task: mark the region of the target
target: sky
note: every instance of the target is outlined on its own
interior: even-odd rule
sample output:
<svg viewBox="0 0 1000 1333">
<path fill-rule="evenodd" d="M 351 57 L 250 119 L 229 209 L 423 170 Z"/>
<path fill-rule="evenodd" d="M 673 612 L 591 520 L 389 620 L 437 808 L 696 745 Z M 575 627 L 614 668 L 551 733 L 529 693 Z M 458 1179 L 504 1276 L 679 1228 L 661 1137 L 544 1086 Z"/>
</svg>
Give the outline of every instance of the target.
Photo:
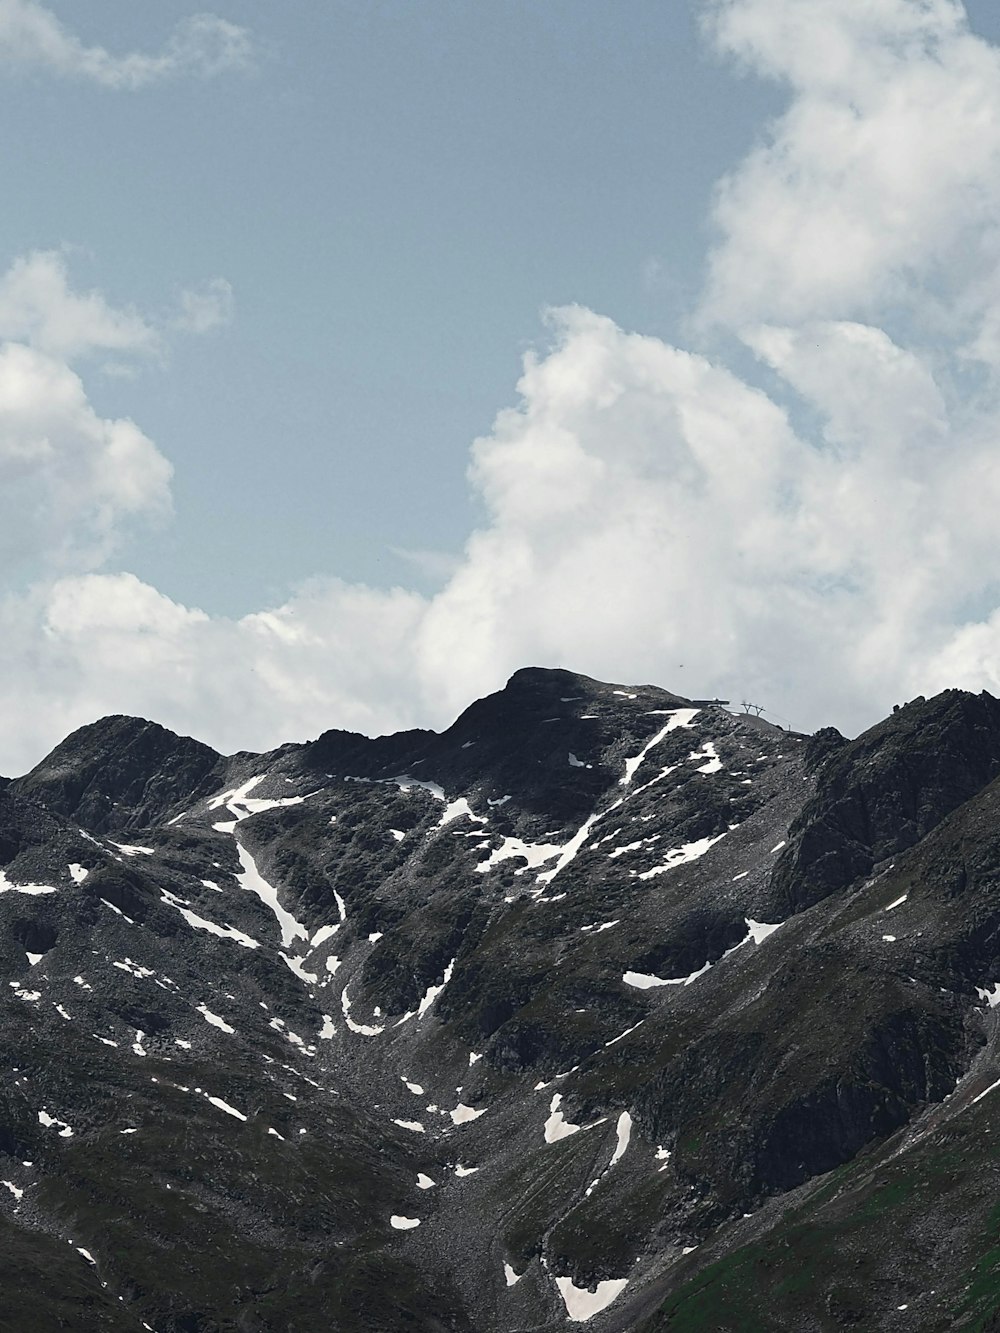
<svg viewBox="0 0 1000 1333">
<path fill-rule="evenodd" d="M 952 686 L 1000 692 L 1000 19 L 992 0 L 545 0 L 330 0 L 314 7 L 222 0 L 207 14 L 179 0 L 0 0 L 0 106 L 4 192 L 0 238 L 0 773 L 24 772 L 71 729 L 110 712 L 143 715 L 230 752 L 307 738 L 335 725 L 374 734 L 414 725 L 440 727 L 522 665 L 562 666 L 604 679 L 755 702 L 802 731 L 829 724 L 855 735 L 904 699 Z"/>
</svg>

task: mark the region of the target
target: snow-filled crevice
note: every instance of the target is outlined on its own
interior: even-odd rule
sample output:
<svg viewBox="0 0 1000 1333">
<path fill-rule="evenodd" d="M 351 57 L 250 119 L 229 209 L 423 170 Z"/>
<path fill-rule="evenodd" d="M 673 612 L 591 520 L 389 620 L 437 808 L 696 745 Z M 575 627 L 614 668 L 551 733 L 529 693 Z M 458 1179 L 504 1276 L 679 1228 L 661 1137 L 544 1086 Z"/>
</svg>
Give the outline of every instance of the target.
<svg viewBox="0 0 1000 1333">
<path fill-rule="evenodd" d="M 287 949 L 297 937 L 309 942 L 309 930 L 281 905 L 277 889 L 264 879 L 260 873 L 253 857 L 241 843 L 237 842 L 237 851 L 243 871 L 235 877 L 242 888 L 255 894 L 273 913 L 281 929 L 281 944 L 283 949 Z"/>
<path fill-rule="evenodd" d="M 690 728 L 700 709 L 679 709 L 670 711 L 670 721 L 654 735 L 637 755 L 625 760 L 625 771 L 619 785 L 628 786 L 636 772 L 650 751 L 654 748 L 672 731 L 679 728 Z"/>
<path fill-rule="evenodd" d="M 430 1009 L 439 995 L 443 992 L 453 973 L 456 960 L 452 958 L 445 969 L 442 980 L 439 984 L 429 986 L 419 1004 L 417 1015 L 421 1019 Z"/>
</svg>

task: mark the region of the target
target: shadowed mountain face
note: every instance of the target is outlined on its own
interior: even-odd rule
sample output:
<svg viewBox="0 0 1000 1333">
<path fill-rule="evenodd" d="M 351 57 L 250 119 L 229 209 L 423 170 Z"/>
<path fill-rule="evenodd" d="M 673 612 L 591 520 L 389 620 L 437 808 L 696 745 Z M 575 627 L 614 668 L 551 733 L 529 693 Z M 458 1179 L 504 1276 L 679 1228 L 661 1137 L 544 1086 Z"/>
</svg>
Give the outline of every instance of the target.
<svg viewBox="0 0 1000 1333">
<path fill-rule="evenodd" d="M 606 685 L 569 672 L 526 669 L 439 734 L 419 730 L 376 740 L 332 730 L 312 743 L 228 758 L 144 720 L 110 717 L 74 733 L 27 776 L 0 784 L 0 1008 L 5 1066 L 0 1105 L 0 1329 L 250 1333 L 260 1330 L 528 1332 L 587 1322 L 593 1330 L 773 1330 L 989 1328 L 1000 1305 L 997 1229 L 1000 1069 L 994 1006 L 1000 1002 L 1000 702 L 955 691 L 909 705 L 853 742 L 828 729 L 809 739 L 653 688 Z"/>
</svg>

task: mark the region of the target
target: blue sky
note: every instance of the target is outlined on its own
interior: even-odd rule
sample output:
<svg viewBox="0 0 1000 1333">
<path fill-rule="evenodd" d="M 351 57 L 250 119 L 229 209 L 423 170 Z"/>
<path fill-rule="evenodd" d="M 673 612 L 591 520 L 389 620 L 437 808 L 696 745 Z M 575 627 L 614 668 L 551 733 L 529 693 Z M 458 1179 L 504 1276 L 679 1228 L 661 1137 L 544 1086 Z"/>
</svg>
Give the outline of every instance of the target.
<svg viewBox="0 0 1000 1333">
<path fill-rule="evenodd" d="M 166 592 L 213 611 L 241 615 L 318 573 L 388 585 L 401 579 L 428 584 L 427 571 L 393 550 L 458 553 L 476 518 L 464 475 L 468 446 L 510 399 L 524 348 L 539 339 L 542 307 L 576 302 L 603 311 L 628 327 L 667 333 L 694 300 L 706 241 L 706 208 L 714 180 L 746 148 L 775 95 L 760 82 L 739 81 L 698 40 L 693 9 L 644 0 L 621 10 L 593 0 L 477 5 L 443 1 L 277 6 L 269 2 L 233 4 L 223 15 L 252 33 L 253 66 L 207 79 L 179 77 L 130 95 L 36 71 L 11 74 L 0 87 L 2 121 L 20 129 L 8 149 L 0 249 L 11 259 L 30 250 L 68 246 L 73 282 L 149 312 L 169 304 L 178 290 L 218 274 L 234 288 L 234 320 L 214 337 L 173 344 L 168 360 L 125 382 L 100 376 L 87 386 L 101 412 L 133 415 L 175 465 L 173 524 L 121 548 L 119 561 Z M 120 52 L 160 49 L 189 10 L 177 0 L 139 7 L 130 0 L 50 6 L 82 40 Z"/>
<path fill-rule="evenodd" d="M 900 698 L 952 684 L 1000 689 L 1000 578 L 993 539 L 1000 355 L 1000 15 L 988 0 L 632 0 L 499 0 L 332 0 L 312 7 L 234 0 L 200 16 L 180 0 L 0 0 L 0 86 L 5 194 L 0 226 L 0 772 L 26 767 L 71 727 L 108 711 L 139 712 L 228 748 L 265 746 L 341 724 L 370 731 L 447 722 L 459 707 L 529 661 L 763 703 L 800 726 L 865 727 Z"/>
</svg>

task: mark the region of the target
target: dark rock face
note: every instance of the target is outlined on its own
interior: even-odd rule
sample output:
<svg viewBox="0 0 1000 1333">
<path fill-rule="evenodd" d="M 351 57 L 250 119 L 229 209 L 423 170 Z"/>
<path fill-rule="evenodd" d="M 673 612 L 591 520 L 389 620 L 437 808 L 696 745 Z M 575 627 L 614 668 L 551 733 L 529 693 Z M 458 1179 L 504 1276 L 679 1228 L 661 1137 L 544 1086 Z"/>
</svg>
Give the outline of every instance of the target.
<svg viewBox="0 0 1000 1333">
<path fill-rule="evenodd" d="M 989 1119 L 1000 1060 L 1000 703 L 954 691 L 910 705 L 853 742 L 829 728 L 807 739 L 654 688 L 607 685 L 570 672 L 526 669 L 439 734 L 416 730 L 374 740 L 335 730 L 308 744 L 229 758 L 142 720 L 112 717 L 74 734 L 28 776 L 0 785 L 0 1017 L 9 1072 L 0 1085 L 0 1325 L 18 1329 L 303 1330 L 549 1333 L 585 1316 L 595 1330 L 894 1328 L 905 1304 L 918 1328 L 985 1327 L 1000 1305 L 991 1259 L 1000 1168 Z"/>
<path fill-rule="evenodd" d="M 913 845 L 958 806 L 978 792 L 1000 773 L 1000 702 L 984 693 L 976 697 L 954 690 L 905 707 L 849 745 L 830 745 L 826 733 L 819 733 L 826 755 L 819 769 L 816 792 L 792 827 L 790 843 L 776 871 L 775 884 L 790 906 L 800 910 L 868 873 L 875 864 Z M 815 737 L 811 758 L 820 750 Z"/>
<path fill-rule="evenodd" d="M 155 723 L 121 716 L 107 718 L 72 734 L 30 773 L 13 783 L 13 790 L 97 833 L 120 833 L 157 824 L 179 804 L 213 790 L 223 770 L 222 758 L 210 748 L 190 738 L 180 737 Z"/>
</svg>

